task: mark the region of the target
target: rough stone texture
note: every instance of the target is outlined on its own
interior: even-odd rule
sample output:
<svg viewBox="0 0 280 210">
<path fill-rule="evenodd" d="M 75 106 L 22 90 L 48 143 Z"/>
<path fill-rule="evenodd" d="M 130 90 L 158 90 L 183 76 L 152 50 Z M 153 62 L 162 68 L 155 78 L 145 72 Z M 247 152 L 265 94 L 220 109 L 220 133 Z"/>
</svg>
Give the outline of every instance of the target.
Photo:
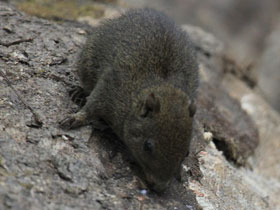
<svg viewBox="0 0 280 210">
<path fill-rule="evenodd" d="M 277 23 L 272 33 L 268 37 L 266 41 L 266 45 L 265 49 L 257 66 L 257 70 L 259 78 L 259 86 L 264 96 L 268 101 L 276 110 L 280 111 L 280 87 L 279 83 L 280 79 L 280 61 L 278 58 L 280 54 L 280 43 L 279 39 L 280 33 L 280 26 L 279 22 L 280 18 L 279 16 L 275 22 Z"/>
<path fill-rule="evenodd" d="M 247 168 L 237 168 L 226 161 L 222 153 L 218 151 L 219 146 L 215 140 L 215 134 L 217 130 L 205 134 L 205 136 L 213 140 L 199 155 L 199 159 L 200 167 L 203 177 L 199 182 L 195 181 L 190 181 L 190 187 L 197 195 L 196 199 L 203 209 L 280 209 L 280 205 L 278 197 L 280 189 L 280 185 L 279 172 L 280 174 L 279 159 L 280 155 L 279 150 L 280 146 L 279 135 L 280 120 L 279 116 L 267 103 L 250 88 L 250 84 L 247 80 L 236 75 L 223 69 L 224 65 L 218 66 L 219 63 L 224 63 L 224 57 L 221 50 L 221 45 L 217 44 L 217 40 L 211 36 L 207 36 L 207 33 L 203 32 L 203 36 L 207 41 L 202 47 L 202 51 L 204 55 L 210 57 L 206 63 L 200 56 L 201 66 L 202 84 L 200 88 L 200 98 L 205 100 L 206 96 L 210 97 L 209 92 L 211 88 L 218 87 L 218 94 L 214 97 L 219 109 L 223 108 L 230 116 L 232 111 L 238 125 L 242 120 L 237 122 L 240 118 L 237 110 L 230 110 L 234 107 L 228 104 L 222 105 L 228 100 L 219 100 L 220 96 L 228 98 L 224 91 L 228 92 L 232 98 L 229 98 L 230 102 L 234 98 L 242 103 L 243 113 L 247 112 L 252 118 L 257 126 L 260 138 L 260 144 L 255 153 L 246 164 Z M 198 108 L 198 118 L 207 125 L 205 117 L 209 115 L 216 108 L 211 104 L 212 109 L 207 109 L 208 113 L 200 114 L 204 109 Z M 243 127 L 235 133 L 248 135 L 252 137 L 255 133 Z M 241 67 L 232 62 L 233 73 L 239 71 Z M 212 53 L 206 53 L 210 51 L 205 49 L 209 46 L 208 42 L 212 43 Z M 232 127 L 224 125 L 224 132 L 230 132 Z M 217 110 L 213 112 L 213 117 L 219 118 L 220 113 Z M 212 122 L 213 118 L 207 123 L 212 123 L 214 127 L 220 124 L 218 121 Z M 203 86 L 210 84 L 211 87 L 203 88 Z M 238 127 L 246 125 L 242 122 Z M 199 40 L 197 35 L 194 40 Z M 214 59 L 214 66 L 211 61 Z M 208 82 L 205 85 L 204 80 Z M 247 125 L 252 125 L 248 122 Z"/>
<path fill-rule="evenodd" d="M 244 165 L 248 157 L 252 154 L 258 143 L 258 133 L 252 121 L 241 108 L 240 103 L 228 95 L 227 91 L 225 91 L 225 87 L 220 82 L 224 76 L 224 69 L 222 51 L 224 46 L 212 35 L 205 32 L 198 28 L 189 26 L 182 26 L 190 35 L 196 47 L 201 65 L 200 69 L 201 79 L 198 95 L 197 119 L 203 126 L 205 131 L 210 131 L 214 135 L 213 140 L 219 149 L 223 151 L 228 160 L 235 162 L 238 165 Z"/>
<path fill-rule="evenodd" d="M 236 168 L 227 162 L 221 152 L 218 151 L 216 145 L 211 142 L 200 155 L 199 163 L 203 176 L 200 182 L 194 181 L 190 181 L 190 188 L 198 193 L 196 198 L 202 209 L 280 209 L 279 195 L 280 191 L 280 155 L 279 151 L 280 145 L 279 137 L 280 133 L 280 115 L 272 109 L 266 102 L 243 82 L 232 75 L 228 74 L 223 77 L 222 83 L 231 96 L 240 101 L 243 109 L 250 115 L 256 124 L 259 132 L 260 140 L 259 145 L 256 150 L 254 155 L 250 157 L 246 168 Z"/>
<path fill-rule="evenodd" d="M 250 177 L 251 172 L 245 169 L 237 170 L 224 159 L 220 151 L 218 151 L 213 143 L 209 143 L 211 144 L 206 148 L 206 151 L 201 153 L 200 163 L 202 172 L 204 176 L 200 183 L 195 181 L 190 183 L 190 188 L 199 193 L 197 197 L 198 202 L 203 209 L 211 210 L 220 209 L 268 209 L 268 199 L 266 194 L 260 190 L 261 188 L 257 185 L 256 187 L 256 179 L 254 174 Z"/>
<path fill-rule="evenodd" d="M 250 163 L 254 173 L 251 173 L 252 182 L 256 188 L 258 188 L 268 199 L 270 209 L 280 209 L 279 192 L 280 194 L 280 155 L 279 151 L 280 145 L 280 117 L 279 113 L 272 109 L 266 101 L 250 89 L 242 82 L 231 76 L 225 76 L 223 83 L 228 84 L 227 88 L 232 96 L 240 100 L 243 108 L 252 118 L 255 121 L 259 131 L 260 141 L 259 145 L 255 152 L 254 156 L 250 159 L 249 163 Z"/>
<path fill-rule="evenodd" d="M 0 68 L 24 100 L 31 108 L 27 108 L 1 75 L 0 78 L 0 209 L 198 209 L 202 208 L 211 209 L 278 209 L 279 204 L 276 198 L 279 181 L 279 168 L 273 158 L 269 159 L 262 151 L 266 152 L 271 145 L 265 142 L 266 138 L 264 126 L 255 115 L 251 114 L 259 129 L 261 146 L 257 149 L 257 155 L 248 162 L 246 160 L 254 151 L 258 142 L 258 136 L 254 123 L 242 109 L 238 101 L 228 95 L 227 90 L 231 93 L 230 84 L 222 84 L 226 77 L 223 68 L 221 56 L 222 44 L 212 36 L 195 27 L 185 27 L 189 32 L 198 52 L 200 64 L 201 84 L 193 139 L 190 156 L 183 163 L 182 183 L 173 180 L 169 189 L 161 196 L 148 191 L 147 195 L 142 195 L 139 189 L 145 188 L 136 175 L 142 172 L 126 151 L 125 147 L 110 131 L 103 133 L 91 130 L 90 126 L 72 131 L 63 131 L 57 128 L 57 120 L 67 113 L 75 111 L 77 107 L 71 103 L 67 95 L 67 89 L 77 82 L 73 73 L 76 56 L 84 41 L 89 27 L 78 23 L 70 22 L 59 25 L 48 21 L 24 15 L 6 4 L 0 2 Z M 236 167 L 236 165 L 252 164 L 252 170 Z M 42 121 L 42 125 L 36 119 L 29 109 L 38 114 Z M 267 124 L 280 125 L 266 118 Z M 273 129 L 269 137 L 276 135 Z M 237 78 L 232 79 L 243 84 Z M 221 142 L 224 147 L 219 147 Z M 265 111 L 270 112 L 268 107 Z M 276 152 L 276 148 L 271 148 Z"/>
</svg>

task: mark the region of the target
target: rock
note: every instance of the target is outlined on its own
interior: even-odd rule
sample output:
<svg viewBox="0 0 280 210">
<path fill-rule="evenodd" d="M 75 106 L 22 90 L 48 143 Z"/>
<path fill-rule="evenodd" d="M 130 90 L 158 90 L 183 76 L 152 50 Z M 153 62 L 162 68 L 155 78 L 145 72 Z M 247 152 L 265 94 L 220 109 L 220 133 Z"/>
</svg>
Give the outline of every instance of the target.
<svg viewBox="0 0 280 210">
<path fill-rule="evenodd" d="M 280 43 L 279 39 L 280 33 L 280 24 L 276 24 L 276 25 L 272 33 L 268 37 L 266 41 L 266 46 L 264 51 L 259 62 L 258 61 L 257 69 L 259 81 L 259 87 L 264 96 L 268 101 L 276 110 L 280 111 L 280 87 L 279 83 L 280 77 L 280 62 L 278 58 L 280 54 Z M 276 23 L 279 23 L 280 17 L 276 20 Z"/>
<path fill-rule="evenodd" d="M 77 82 L 74 72 L 76 56 L 84 42 L 86 35 L 91 28 L 81 23 L 69 22 L 58 24 L 23 14 L 6 3 L 0 2 L 0 67 L 1 71 L 0 84 L 0 209 L 148 209 L 228 209 L 276 209 L 280 207 L 277 197 L 279 193 L 279 172 L 276 140 L 279 116 L 272 114 L 268 105 L 265 109 L 261 98 L 237 78 L 224 72 L 222 61 L 223 44 L 213 36 L 196 27 L 184 26 L 195 43 L 200 62 L 201 86 L 199 91 L 198 110 L 195 120 L 194 132 L 190 155 L 183 163 L 182 183 L 174 179 L 166 192 L 162 195 L 158 195 L 144 188 L 137 176 L 141 171 L 131 158 L 125 147 L 111 131 L 101 132 L 93 130 L 88 126 L 72 131 L 63 131 L 58 128 L 56 122 L 64 115 L 78 108 L 68 100 L 67 90 Z M 255 96 L 258 100 L 251 97 L 240 98 L 241 92 L 236 92 L 240 86 L 233 86 L 237 83 L 244 85 L 248 93 Z M 42 124 L 35 127 L 34 114 L 40 117 Z M 251 165 L 252 169 L 244 168 L 244 165 Z M 258 131 L 260 138 L 260 144 L 258 148 Z M 12 85 L 7 85 L 6 78 L 10 81 Z M 266 125 L 272 128 L 268 133 Z M 230 76 L 232 82 L 226 82 Z M 267 156 L 269 150 L 273 156 Z M 16 96 L 15 91 L 23 98 Z M 256 114 L 252 110 L 259 110 Z"/>
<path fill-rule="evenodd" d="M 280 206 L 278 195 L 280 192 L 280 172 L 279 168 L 280 164 L 280 155 L 279 151 L 280 145 L 279 137 L 280 131 L 280 115 L 259 95 L 254 91 L 253 91 L 246 85 L 231 75 L 227 75 L 222 82 L 227 85 L 227 89 L 232 97 L 238 99 L 241 103 L 243 109 L 251 116 L 258 128 L 260 138 L 259 145 L 256 150 L 254 156 L 250 158 L 250 162 L 252 170 L 248 175 L 247 180 L 251 182 L 254 186 L 264 193 L 265 197 L 268 197 L 269 209 L 278 209 Z"/>
<path fill-rule="evenodd" d="M 210 131 L 213 135 L 213 140 L 218 148 L 223 151 L 228 160 L 234 161 L 238 165 L 244 165 L 248 157 L 252 155 L 258 143 L 258 132 L 253 122 L 242 109 L 239 102 L 229 96 L 224 86 L 220 82 L 224 76 L 223 53 L 223 44 L 212 35 L 203 31 L 198 28 L 190 26 L 182 26 L 188 32 L 198 51 L 198 56 L 201 64 L 200 66 L 201 82 L 198 92 L 198 105 L 196 117 L 201 124 L 205 131 Z"/>
</svg>

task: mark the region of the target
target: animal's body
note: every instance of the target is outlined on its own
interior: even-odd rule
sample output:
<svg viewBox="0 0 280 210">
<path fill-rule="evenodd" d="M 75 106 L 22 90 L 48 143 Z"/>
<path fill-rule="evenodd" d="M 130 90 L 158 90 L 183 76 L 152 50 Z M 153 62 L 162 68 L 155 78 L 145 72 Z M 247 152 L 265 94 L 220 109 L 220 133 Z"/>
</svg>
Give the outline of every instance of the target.
<svg viewBox="0 0 280 210">
<path fill-rule="evenodd" d="M 164 190 L 172 177 L 179 172 L 181 163 L 188 153 L 192 130 L 192 119 L 195 112 L 194 102 L 198 83 L 198 67 L 193 47 L 185 32 L 163 13 L 150 9 L 136 9 L 128 12 L 115 19 L 105 21 L 102 25 L 98 26 L 89 37 L 79 56 L 77 71 L 82 87 L 81 92 L 88 97 L 86 102 L 79 112 L 69 116 L 60 122 L 62 128 L 70 129 L 85 125 L 91 122 L 97 126 L 101 120 L 106 122 L 126 145 L 136 160 L 143 169 L 146 179 L 151 188 L 157 191 Z"/>
</svg>

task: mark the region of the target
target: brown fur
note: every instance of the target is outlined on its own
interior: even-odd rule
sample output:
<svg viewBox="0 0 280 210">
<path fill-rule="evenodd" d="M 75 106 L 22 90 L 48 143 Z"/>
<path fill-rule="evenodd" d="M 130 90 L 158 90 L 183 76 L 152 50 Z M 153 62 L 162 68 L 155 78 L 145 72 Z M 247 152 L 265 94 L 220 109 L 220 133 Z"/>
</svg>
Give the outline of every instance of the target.
<svg viewBox="0 0 280 210">
<path fill-rule="evenodd" d="M 198 84 L 198 68 L 194 51 L 186 33 L 181 30 L 175 23 L 162 13 L 151 9 L 136 9 L 128 12 L 118 18 L 104 22 L 101 26 L 95 28 L 94 33 L 90 35 L 87 42 L 80 55 L 78 63 L 78 73 L 84 93 L 88 96 L 85 106 L 77 113 L 69 116 L 60 122 L 61 127 L 68 129 L 75 128 L 93 122 L 97 127 L 100 119 L 106 122 L 127 146 L 137 161 L 142 167 L 151 188 L 157 191 L 164 190 L 171 178 L 179 172 L 181 163 L 188 152 L 192 129 L 192 120 L 195 110 L 194 101 Z"/>
</svg>

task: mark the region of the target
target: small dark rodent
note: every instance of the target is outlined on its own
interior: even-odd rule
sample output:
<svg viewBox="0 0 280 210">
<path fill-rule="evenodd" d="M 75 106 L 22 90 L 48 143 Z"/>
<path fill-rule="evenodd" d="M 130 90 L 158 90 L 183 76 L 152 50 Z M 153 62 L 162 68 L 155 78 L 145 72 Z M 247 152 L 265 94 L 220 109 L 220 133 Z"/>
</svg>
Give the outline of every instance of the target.
<svg viewBox="0 0 280 210">
<path fill-rule="evenodd" d="M 102 126 L 101 121 L 106 122 L 126 145 L 142 168 L 148 185 L 157 192 L 162 192 L 167 186 L 173 176 L 177 176 L 180 172 L 182 162 L 188 153 L 192 130 L 192 119 L 195 113 L 194 101 L 198 84 L 198 66 L 195 53 L 187 34 L 169 18 L 161 12 L 151 9 L 133 9 L 115 19 L 105 21 L 102 25 L 98 26 L 89 37 L 79 56 L 77 71 L 82 87 L 73 92 L 76 98 L 80 96 L 88 96 L 85 104 L 80 111 L 67 117 L 59 123 L 63 129 L 71 129 L 91 123 L 97 127 Z"/>
</svg>

